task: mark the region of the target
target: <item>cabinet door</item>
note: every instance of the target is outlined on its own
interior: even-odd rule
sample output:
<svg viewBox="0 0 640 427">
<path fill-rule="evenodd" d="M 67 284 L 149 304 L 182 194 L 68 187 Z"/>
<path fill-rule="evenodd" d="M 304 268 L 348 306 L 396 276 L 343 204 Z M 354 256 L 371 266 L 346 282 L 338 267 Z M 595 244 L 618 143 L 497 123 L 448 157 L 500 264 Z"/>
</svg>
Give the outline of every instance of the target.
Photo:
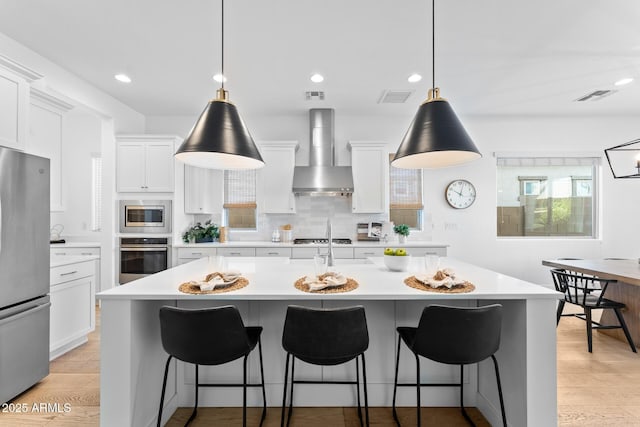
<svg viewBox="0 0 640 427">
<path fill-rule="evenodd" d="M 146 191 L 145 176 L 145 147 L 144 143 L 134 142 L 119 142 L 117 149 L 117 192 L 139 192 Z"/>
<path fill-rule="evenodd" d="M 297 142 L 293 141 L 285 141 L 281 142 L 273 141 L 259 143 L 261 154 L 266 165 L 258 171 L 258 208 L 261 213 L 287 213 L 291 214 L 295 213 L 295 199 L 292 190 L 294 166 L 295 166 L 295 150 L 297 146 Z"/>
<path fill-rule="evenodd" d="M 185 165 L 184 170 L 184 209 L 186 214 L 206 214 L 221 213 L 223 206 L 223 171 L 196 167 Z"/>
<path fill-rule="evenodd" d="M 92 317 L 91 310 L 93 309 L 92 292 L 92 277 L 75 280 L 51 287 L 50 299 L 51 303 L 50 320 L 50 352 L 54 352 L 65 345 L 87 334 L 91 329 Z"/>
<path fill-rule="evenodd" d="M 7 71 L 0 69 L 0 146 L 24 150 L 26 142 L 28 105 L 28 85 L 25 80 Z"/>
<path fill-rule="evenodd" d="M 145 162 L 146 169 L 145 178 L 145 190 L 149 192 L 174 192 L 174 151 L 172 142 L 150 142 L 146 143 Z"/>
<path fill-rule="evenodd" d="M 354 183 L 354 192 L 352 198 L 352 213 L 383 213 L 388 211 L 387 195 L 388 156 L 385 144 L 374 144 L 368 145 L 356 143 L 350 143 L 352 148 L 352 168 Z"/>
</svg>

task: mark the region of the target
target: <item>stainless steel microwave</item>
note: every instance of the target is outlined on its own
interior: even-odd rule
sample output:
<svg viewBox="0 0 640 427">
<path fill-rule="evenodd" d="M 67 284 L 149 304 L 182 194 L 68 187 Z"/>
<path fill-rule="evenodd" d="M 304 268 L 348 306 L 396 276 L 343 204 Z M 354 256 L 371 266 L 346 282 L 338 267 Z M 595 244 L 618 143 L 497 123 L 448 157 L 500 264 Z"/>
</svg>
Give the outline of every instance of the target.
<svg viewBox="0 0 640 427">
<path fill-rule="evenodd" d="M 171 200 L 120 200 L 119 214 L 120 218 L 120 233 L 171 233 L 171 216 L 172 204 Z"/>
</svg>

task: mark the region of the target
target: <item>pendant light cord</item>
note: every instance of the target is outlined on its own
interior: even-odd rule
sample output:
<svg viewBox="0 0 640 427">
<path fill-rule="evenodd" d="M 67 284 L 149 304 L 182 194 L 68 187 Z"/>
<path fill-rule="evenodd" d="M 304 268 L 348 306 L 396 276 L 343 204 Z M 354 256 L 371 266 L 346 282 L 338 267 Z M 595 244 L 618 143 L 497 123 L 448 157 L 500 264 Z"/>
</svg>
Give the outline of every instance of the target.
<svg viewBox="0 0 640 427">
<path fill-rule="evenodd" d="M 435 0 L 432 0 L 432 88 L 435 88 L 435 33 Z"/>
<path fill-rule="evenodd" d="M 224 0 L 221 0 L 221 35 L 222 33 L 221 42 L 221 72 L 222 76 L 221 81 L 221 87 L 224 91 L 225 72 L 224 74 Z"/>
</svg>

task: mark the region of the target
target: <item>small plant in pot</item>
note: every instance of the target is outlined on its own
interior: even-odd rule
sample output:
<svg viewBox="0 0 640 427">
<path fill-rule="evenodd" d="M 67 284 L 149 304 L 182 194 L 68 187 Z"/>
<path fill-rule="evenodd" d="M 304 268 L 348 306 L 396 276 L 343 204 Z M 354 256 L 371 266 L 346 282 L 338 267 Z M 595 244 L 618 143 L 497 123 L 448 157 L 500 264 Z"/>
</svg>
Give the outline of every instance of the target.
<svg viewBox="0 0 640 427">
<path fill-rule="evenodd" d="M 399 243 L 405 243 L 406 241 L 406 237 L 410 234 L 409 227 L 408 225 L 404 224 L 400 224 L 393 227 L 393 231 L 397 234 L 398 234 Z"/>
<path fill-rule="evenodd" d="M 207 220 L 204 224 L 198 222 L 193 226 L 183 233 L 182 238 L 183 242 L 187 243 L 192 242 L 198 243 L 209 242 L 213 241 L 219 237 L 219 229 L 216 224 L 211 222 L 211 220 Z"/>
</svg>

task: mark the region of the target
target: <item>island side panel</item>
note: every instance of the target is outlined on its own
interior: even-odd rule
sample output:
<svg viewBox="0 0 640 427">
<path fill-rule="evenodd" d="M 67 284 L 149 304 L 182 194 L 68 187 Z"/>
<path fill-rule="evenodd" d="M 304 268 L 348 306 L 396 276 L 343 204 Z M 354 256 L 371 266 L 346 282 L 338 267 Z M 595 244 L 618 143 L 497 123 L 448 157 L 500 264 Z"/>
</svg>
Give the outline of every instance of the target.
<svg viewBox="0 0 640 427">
<path fill-rule="evenodd" d="M 161 306 L 167 303 L 162 301 L 114 300 L 102 300 L 101 311 L 101 353 L 100 424 L 106 426 L 148 426 L 156 423 L 163 374 L 167 355 L 162 348 L 160 339 L 158 313 Z M 172 367 L 168 380 L 163 421 L 168 420 L 177 407 L 177 392 L 175 378 L 175 368 Z"/>
</svg>

